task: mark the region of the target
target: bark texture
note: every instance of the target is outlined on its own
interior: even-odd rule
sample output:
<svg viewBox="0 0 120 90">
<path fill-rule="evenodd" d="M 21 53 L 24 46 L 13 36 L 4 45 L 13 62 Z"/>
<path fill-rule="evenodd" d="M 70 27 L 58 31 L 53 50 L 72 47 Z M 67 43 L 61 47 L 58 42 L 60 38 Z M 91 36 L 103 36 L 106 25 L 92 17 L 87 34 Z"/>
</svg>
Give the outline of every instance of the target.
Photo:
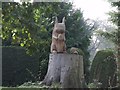
<svg viewBox="0 0 120 90">
<path fill-rule="evenodd" d="M 73 54 L 50 54 L 49 57 L 49 61 L 48 70 L 46 75 L 43 81 L 44 84 L 48 85 L 52 85 L 54 83 L 60 83 L 61 87 L 64 88 L 82 88 L 82 83 L 84 79 L 83 63 L 83 57 L 79 55 Z"/>
</svg>

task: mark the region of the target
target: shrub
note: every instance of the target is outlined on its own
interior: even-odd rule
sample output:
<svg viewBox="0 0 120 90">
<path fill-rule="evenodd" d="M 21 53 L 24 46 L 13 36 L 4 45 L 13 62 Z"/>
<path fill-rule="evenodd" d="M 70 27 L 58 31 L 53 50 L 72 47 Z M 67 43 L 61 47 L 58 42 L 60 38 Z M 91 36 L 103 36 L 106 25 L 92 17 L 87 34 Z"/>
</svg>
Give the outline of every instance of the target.
<svg viewBox="0 0 120 90">
<path fill-rule="evenodd" d="M 2 49 L 2 85 L 5 86 L 14 86 L 22 84 L 27 81 L 36 81 L 37 78 L 36 78 L 38 74 L 39 66 L 39 59 L 35 56 L 30 56 L 25 53 L 25 49 L 24 48 L 16 47 L 1 47 Z"/>
<path fill-rule="evenodd" d="M 91 83 L 95 81 L 93 80 L 97 80 L 98 82 L 102 83 L 101 87 L 105 88 L 103 87 L 108 87 L 112 86 L 112 87 L 116 85 L 116 68 L 117 68 L 115 56 L 114 57 L 113 51 L 107 50 L 100 50 L 102 51 L 98 51 L 93 61 L 90 72 L 90 81 Z"/>
</svg>

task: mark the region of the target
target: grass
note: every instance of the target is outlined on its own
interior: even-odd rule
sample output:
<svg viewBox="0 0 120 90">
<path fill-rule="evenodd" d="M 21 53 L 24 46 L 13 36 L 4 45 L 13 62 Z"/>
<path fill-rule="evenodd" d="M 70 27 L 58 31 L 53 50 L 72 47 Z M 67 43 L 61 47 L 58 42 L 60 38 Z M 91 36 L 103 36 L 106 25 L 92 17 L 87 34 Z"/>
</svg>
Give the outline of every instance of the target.
<svg viewBox="0 0 120 90">
<path fill-rule="evenodd" d="M 0 87 L 1 89 L 0 90 L 47 90 L 51 88 L 57 90 L 59 89 L 59 85 L 58 84 L 54 84 L 51 86 L 41 85 L 41 82 L 37 82 L 33 83 L 31 82 L 27 82 L 17 87 Z"/>
</svg>

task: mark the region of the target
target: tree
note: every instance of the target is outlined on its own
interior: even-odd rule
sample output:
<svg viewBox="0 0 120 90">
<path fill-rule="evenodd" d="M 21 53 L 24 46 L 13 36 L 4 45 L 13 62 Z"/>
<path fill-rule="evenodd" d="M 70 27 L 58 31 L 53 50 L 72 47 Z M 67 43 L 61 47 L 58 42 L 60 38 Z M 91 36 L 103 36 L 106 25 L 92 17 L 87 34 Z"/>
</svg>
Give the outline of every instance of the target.
<svg viewBox="0 0 120 90">
<path fill-rule="evenodd" d="M 0 34 L 2 30 L 2 2 L 0 2 Z"/>
<path fill-rule="evenodd" d="M 118 12 L 115 12 L 111 13 L 111 21 L 115 24 L 117 25 L 117 30 L 116 28 L 115 32 L 112 33 L 112 36 L 114 36 L 114 43 L 118 46 L 116 47 L 117 51 L 117 67 L 118 81 L 118 87 L 120 87 L 120 1 L 118 2 L 113 2 L 112 5 L 117 7 Z M 113 16 L 112 17 L 112 15 L 113 15 Z"/>
<path fill-rule="evenodd" d="M 73 46 L 78 47 L 76 48 L 81 48 L 85 54 L 84 58 L 85 70 L 85 74 L 88 75 L 89 62 L 88 60 L 89 56 L 88 47 L 90 43 L 91 34 L 92 28 L 93 30 L 92 26 L 87 25 L 87 23 L 84 19 L 83 14 L 81 10 L 77 10 L 73 9 L 73 7 L 71 3 L 59 2 L 47 3 L 49 2 L 38 2 L 40 3 L 32 2 L 34 3 L 23 2 L 22 4 L 16 3 L 5 3 L 5 1 L 2 5 L 2 17 L 3 31 L 2 33 L 3 45 L 11 45 L 24 47 L 30 55 L 37 55 L 40 59 L 40 66 L 45 65 L 48 63 L 48 56 L 50 51 L 51 37 L 52 30 L 54 22 L 56 15 L 59 19 L 58 20 L 60 23 L 62 19 L 65 15 L 66 19 L 66 37 L 67 49 Z M 41 76 L 40 78 L 42 79 L 46 73 L 47 67 L 43 68 L 40 68 Z"/>
<path fill-rule="evenodd" d="M 49 85 L 58 84 L 61 86 L 59 87 L 66 88 L 82 88 L 86 86 L 83 86 L 84 80 L 83 64 L 83 60 L 82 56 L 73 54 L 66 54 L 62 53 L 64 54 L 50 54 L 49 63 L 48 70 L 44 80 L 43 80 L 42 84 Z"/>
<path fill-rule="evenodd" d="M 111 4 L 112 6 L 117 8 L 117 11 L 112 11 L 109 13 L 110 17 L 110 22 L 111 20 L 114 26 L 115 24 L 116 28 L 117 29 L 115 29 L 111 32 L 101 33 L 101 35 L 106 37 L 108 39 L 112 41 L 113 41 L 116 46 L 116 54 L 115 52 L 116 56 L 117 68 L 117 72 L 116 72 L 118 77 L 117 82 L 118 80 L 118 85 L 116 86 L 120 87 L 120 18 L 119 20 L 120 16 L 120 1 L 116 2 L 111 2 Z"/>
</svg>

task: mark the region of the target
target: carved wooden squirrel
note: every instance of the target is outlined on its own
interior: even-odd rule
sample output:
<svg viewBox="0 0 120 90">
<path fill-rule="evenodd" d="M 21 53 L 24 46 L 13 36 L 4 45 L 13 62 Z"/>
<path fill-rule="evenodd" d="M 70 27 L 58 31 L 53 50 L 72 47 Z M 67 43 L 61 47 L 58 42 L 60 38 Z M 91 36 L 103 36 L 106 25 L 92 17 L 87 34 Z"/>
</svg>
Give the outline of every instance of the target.
<svg viewBox="0 0 120 90">
<path fill-rule="evenodd" d="M 56 18 L 54 28 L 52 34 L 52 38 L 51 49 L 51 53 L 65 53 L 66 51 L 65 37 L 65 16 L 62 20 L 62 23 L 58 23 L 58 20 L 56 16 Z"/>
</svg>

